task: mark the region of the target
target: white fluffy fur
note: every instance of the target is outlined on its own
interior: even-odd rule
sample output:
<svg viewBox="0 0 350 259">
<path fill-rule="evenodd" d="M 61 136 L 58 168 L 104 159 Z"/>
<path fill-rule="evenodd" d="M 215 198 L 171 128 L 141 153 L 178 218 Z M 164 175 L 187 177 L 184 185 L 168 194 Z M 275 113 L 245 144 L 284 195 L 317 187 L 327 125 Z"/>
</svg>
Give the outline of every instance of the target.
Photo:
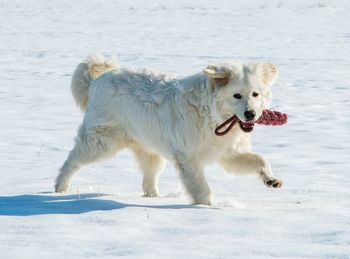
<svg viewBox="0 0 350 259">
<path fill-rule="evenodd" d="M 80 167 L 102 159 L 110 158 L 123 148 L 128 148 L 133 151 L 143 173 L 143 190 L 145 196 L 151 197 L 159 195 L 157 186 L 158 178 L 166 159 L 174 163 L 178 169 L 185 186 L 196 204 L 212 204 L 211 192 L 204 175 L 204 165 L 218 161 L 229 173 L 252 174 L 259 176 L 268 187 L 281 187 L 281 181 L 274 178 L 268 161 L 261 156 L 250 152 L 250 138 L 248 133 L 244 133 L 237 124 L 227 135 L 219 137 L 214 134 L 215 128 L 234 113 L 243 121 L 245 110 L 254 110 L 258 118 L 263 110 L 269 107 L 271 96 L 270 85 L 277 79 L 278 71 L 276 65 L 263 63 L 247 64 L 229 63 L 208 66 L 203 72 L 188 77 L 180 78 L 145 69 L 132 69 L 120 68 L 112 61 L 108 61 L 101 55 L 95 54 L 79 65 L 73 75 L 72 82 L 72 91 L 76 102 L 86 113 L 82 124 L 79 129 L 75 145 L 61 169 L 56 181 L 56 192 L 67 192 L 71 177 Z M 239 100 L 232 97 L 236 93 L 240 93 L 243 97 Z M 252 97 L 253 92 L 259 93 L 259 97 Z"/>
</svg>

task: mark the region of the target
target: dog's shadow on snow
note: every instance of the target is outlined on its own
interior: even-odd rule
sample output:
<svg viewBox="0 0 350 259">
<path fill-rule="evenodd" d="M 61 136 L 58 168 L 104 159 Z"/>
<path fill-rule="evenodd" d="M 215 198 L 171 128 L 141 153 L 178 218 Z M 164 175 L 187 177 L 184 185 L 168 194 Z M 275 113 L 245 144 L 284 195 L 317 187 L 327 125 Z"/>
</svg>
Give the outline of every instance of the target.
<svg viewBox="0 0 350 259">
<path fill-rule="evenodd" d="M 117 201 L 105 199 L 104 196 L 108 195 L 94 193 L 88 194 L 60 195 L 45 193 L 42 194 L 7 196 L 0 196 L 0 216 L 30 216 L 37 215 L 60 214 L 79 214 L 96 211 L 108 211 L 121 209 L 129 207 L 164 209 L 175 209 L 198 208 L 203 206 L 187 205 L 152 205 L 132 204 L 122 203 Z"/>
</svg>

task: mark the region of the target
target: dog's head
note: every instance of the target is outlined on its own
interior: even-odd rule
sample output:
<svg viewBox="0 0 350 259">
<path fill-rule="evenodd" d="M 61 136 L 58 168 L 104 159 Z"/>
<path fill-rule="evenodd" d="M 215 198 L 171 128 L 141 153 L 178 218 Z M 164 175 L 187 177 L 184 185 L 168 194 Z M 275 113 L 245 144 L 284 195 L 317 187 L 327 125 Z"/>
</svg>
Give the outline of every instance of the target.
<svg viewBox="0 0 350 259">
<path fill-rule="evenodd" d="M 232 63 L 225 63 L 218 65 L 210 65 L 203 71 L 210 79 L 212 87 L 217 103 L 217 110 L 222 116 L 235 115 L 239 118 L 241 127 L 246 132 L 250 132 L 253 128 L 249 126 L 249 122 L 253 122 L 259 118 L 264 110 L 268 108 L 270 104 L 272 96 L 270 86 L 275 83 L 278 76 L 278 70 L 276 65 L 269 63 L 250 63 L 246 64 Z"/>
</svg>

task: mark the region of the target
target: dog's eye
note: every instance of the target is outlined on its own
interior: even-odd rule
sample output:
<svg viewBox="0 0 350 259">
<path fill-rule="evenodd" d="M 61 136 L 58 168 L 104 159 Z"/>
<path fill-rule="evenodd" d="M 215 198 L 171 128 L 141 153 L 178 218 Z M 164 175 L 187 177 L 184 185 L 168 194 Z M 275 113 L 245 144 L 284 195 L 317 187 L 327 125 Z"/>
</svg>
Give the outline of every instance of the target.
<svg viewBox="0 0 350 259">
<path fill-rule="evenodd" d="M 253 92 L 253 97 L 255 97 L 259 96 L 259 93 L 255 92 Z"/>
<path fill-rule="evenodd" d="M 235 94 L 233 96 L 235 97 L 233 98 L 240 99 L 242 98 L 241 94 L 237 94 L 239 93 Z"/>
</svg>

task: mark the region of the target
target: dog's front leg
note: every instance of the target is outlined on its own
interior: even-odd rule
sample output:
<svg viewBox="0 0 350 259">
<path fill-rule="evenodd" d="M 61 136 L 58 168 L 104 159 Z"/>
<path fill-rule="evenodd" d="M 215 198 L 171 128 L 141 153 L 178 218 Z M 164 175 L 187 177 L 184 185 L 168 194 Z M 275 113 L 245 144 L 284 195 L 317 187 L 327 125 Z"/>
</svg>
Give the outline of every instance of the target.
<svg viewBox="0 0 350 259">
<path fill-rule="evenodd" d="M 274 177 L 271 167 L 268 161 L 261 156 L 257 154 L 251 153 L 250 152 L 239 154 L 233 154 L 230 152 L 220 159 L 220 162 L 223 166 L 227 172 L 239 174 L 249 175 L 256 175 L 260 177 L 265 185 L 272 188 L 278 188 L 282 187 L 282 181 Z"/>
<path fill-rule="evenodd" d="M 206 180 L 204 173 L 203 166 L 194 159 L 190 159 L 185 156 L 177 155 L 175 160 L 176 166 L 180 173 L 180 175 L 187 190 L 193 199 L 195 204 L 211 205 L 212 199 L 211 192 Z"/>
</svg>

